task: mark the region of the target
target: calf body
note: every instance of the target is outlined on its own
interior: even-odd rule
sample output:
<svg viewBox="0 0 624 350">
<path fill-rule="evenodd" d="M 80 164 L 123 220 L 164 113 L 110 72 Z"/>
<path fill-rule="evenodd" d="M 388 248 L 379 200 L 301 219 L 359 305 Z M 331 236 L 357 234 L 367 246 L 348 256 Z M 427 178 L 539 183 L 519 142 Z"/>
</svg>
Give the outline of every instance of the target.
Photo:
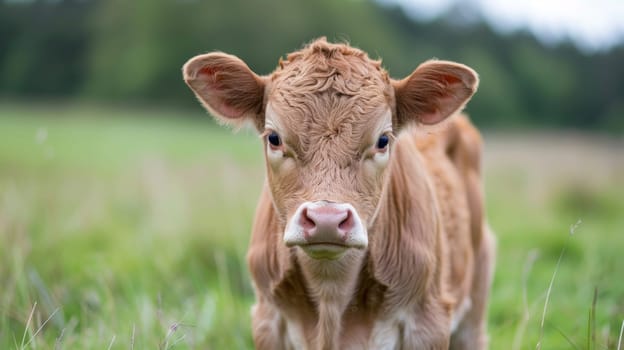
<svg viewBox="0 0 624 350">
<path fill-rule="evenodd" d="M 408 77 L 399 81 L 390 79 L 378 61 L 370 60 L 364 52 L 342 44 L 331 44 L 321 39 L 288 56 L 270 76 L 258 77 L 238 58 L 220 53 L 203 54 L 190 60 L 184 67 L 184 78 L 203 104 L 220 120 L 233 125 L 250 121 L 263 136 L 266 158 L 267 178 L 256 213 L 248 255 L 248 261 L 258 300 L 252 311 L 254 341 L 258 349 L 480 349 L 486 347 L 485 312 L 492 268 L 493 244 L 484 218 L 480 174 L 480 136 L 465 117 L 458 113 L 477 88 L 477 75 L 468 67 L 448 61 L 430 61 L 421 65 Z M 444 121 L 444 125 L 431 131 L 430 125 Z"/>
</svg>

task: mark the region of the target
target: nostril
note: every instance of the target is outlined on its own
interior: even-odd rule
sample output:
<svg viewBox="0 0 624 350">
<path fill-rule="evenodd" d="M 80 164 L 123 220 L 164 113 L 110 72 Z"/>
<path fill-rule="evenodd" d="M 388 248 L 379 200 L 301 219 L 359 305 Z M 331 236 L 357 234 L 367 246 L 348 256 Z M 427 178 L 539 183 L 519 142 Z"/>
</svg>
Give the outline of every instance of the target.
<svg viewBox="0 0 624 350">
<path fill-rule="evenodd" d="M 299 220 L 299 223 L 304 230 L 308 231 L 313 229 L 316 227 L 316 223 L 308 216 L 308 209 L 304 208 L 301 213 Z"/>
<path fill-rule="evenodd" d="M 338 228 L 346 233 L 349 233 L 353 228 L 355 224 L 352 212 L 348 209 L 346 213 L 346 217 L 338 226 Z"/>
</svg>

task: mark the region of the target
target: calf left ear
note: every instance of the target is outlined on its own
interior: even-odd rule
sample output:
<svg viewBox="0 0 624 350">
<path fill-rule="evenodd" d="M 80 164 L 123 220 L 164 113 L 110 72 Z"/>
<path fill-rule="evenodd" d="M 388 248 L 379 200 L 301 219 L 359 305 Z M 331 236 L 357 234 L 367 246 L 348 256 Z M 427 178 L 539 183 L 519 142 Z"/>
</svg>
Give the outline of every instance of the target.
<svg viewBox="0 0 624 350">
<path fill-rule="evenodd" d="M 479 80 L 475 71 L 464 65 L 447 61 L 430 60 L 422 64 L 408 77 L 399 81 L 392 81 L 395 92 L 397 115 L 399 127 L 415 120 L 418 124 L 431 125 L 438 123 L 462 109 L 477 89 Z"/>
<path fill-rule="evenodd" d="M 191 58 L 182 68 L 184 80 L 207 110 L 220 121 L 232 125 L 239 125 L 246 121 L 251 120 L 258 128 L 262 127 L 263 121 L 261 121 L 265 82 L 263 78 L 255 74 L 242 60 L 235 56 L 219 52 L 214 52 Z"/>
</svg>

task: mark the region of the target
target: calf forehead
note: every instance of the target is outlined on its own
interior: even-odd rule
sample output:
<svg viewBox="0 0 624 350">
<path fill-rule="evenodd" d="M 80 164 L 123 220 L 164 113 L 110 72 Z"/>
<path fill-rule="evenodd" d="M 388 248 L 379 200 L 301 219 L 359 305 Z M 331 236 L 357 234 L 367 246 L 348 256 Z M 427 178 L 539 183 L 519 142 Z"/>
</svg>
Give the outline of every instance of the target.
<svg viewBox="0 0 624 350">
<path fill-rule="evenodd" d="M 371 60 L 364 52 L 344 44 L 330 44 L 323 40 L 318 40 L 305 48 L 289 55 L 286 60 L 280 61 L 280 66 L 271 77 L 272 87 L 270 95 L 270 99 L 286 108 L 306 110 L 315 110 L 319 104 L 336 102 L 339 97 L 351 97 L 350 101 L 357 105 L 363 113 L 378 106 L 380 102 L 389 100 L 391 93 L 388 75 L 381 67 L 380 61 Z"/>
<path fill-rule="evenodd" d="M 315 155 L 322 154 L 336 160 L 344 158 L 340 163 L 358 154 L 363 139 L 367 139 L 369 133 L 375 132 L 383 121 L 381 117 L 391 104 L 392 92 L 387 74 L 381 67 L 380 62 L 371 60 L 363 51 L 344 45 L 327 43 L 321 39 L 300 51 L 289 55 L 286 61 L 282 61 L 280 67 L 272 76 L 268 97 L 268 101 L 275 113 L 267 113 L 267 123 L 280 125 L 296 145 L 300 154 L 314 158 Z"/>
</svg>

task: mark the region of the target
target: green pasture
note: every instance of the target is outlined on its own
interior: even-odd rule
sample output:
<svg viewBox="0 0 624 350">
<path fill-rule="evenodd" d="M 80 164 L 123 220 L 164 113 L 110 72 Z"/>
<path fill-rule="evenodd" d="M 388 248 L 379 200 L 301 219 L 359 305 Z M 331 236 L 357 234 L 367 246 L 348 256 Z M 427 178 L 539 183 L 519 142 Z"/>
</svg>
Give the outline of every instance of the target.
<svg viewBox="0 0 624 350">
<path fill-rule="evenodd" d="M 194 112 L 145 108 L 120 108 L 83 105 L 5 104 L 0 105 L 0 349 L 251 349 L 250 316 L 253 294 L 244 260 L 253 212 L 263 179 L 263 163 L 259 139 L 252 131 L 233 133 L 214 124 L 209 117 L 189 118 Z M 525 133 L 521 135 L 509 133 L 487 133 L 485 167 L 488 216 L 498 240 L 497 267 L 491 297 L 489 319 L 491 349 L 535 349 L 541 339 L 541 349 L 616 349 L 624 316 L 624 141 L 583 134 Z M 542 317 L 548 299 L 543 325 Z"/>
</svg>

